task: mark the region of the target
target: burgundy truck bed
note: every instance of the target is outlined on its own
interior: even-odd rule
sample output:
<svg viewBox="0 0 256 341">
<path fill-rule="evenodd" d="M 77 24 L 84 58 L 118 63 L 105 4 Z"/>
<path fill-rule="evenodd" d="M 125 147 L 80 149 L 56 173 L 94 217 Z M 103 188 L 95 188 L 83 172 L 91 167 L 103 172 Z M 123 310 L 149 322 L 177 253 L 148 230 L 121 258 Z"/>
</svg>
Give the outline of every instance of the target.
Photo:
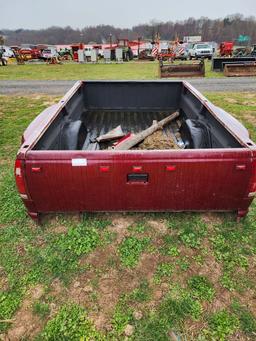
<svg viewBox="0 0 256 341">
<path fill-rule="evenodd" d="M 231 116 L 211 103 L 186 82 L 176 81 L 92 81 L 88 82 L 77 82 L 74 86 L 59 103 L 47 109 L 32 122 L 23 135 L 23 143 L 18 152 L 15 167 L 17 187 L 30 216 L 34 219 L 38 219 L 40 214 L 48 212 L 85 211 L 235 211 L 239 217 L 245 216 L 256 192 L 256 146 L 249 138 L 247 130 Z M 120 151 L 101 148 L 92 151 L 90 141 L 101 133 L 105 133 L 121 122 L 125 131 L 138 131 L 144 129 L 154 116 L 159 118 L 177 109 L 183 122 L 201 122 L 207 130 L 210 144 L 197 147 L 191 144 L 183 145 L 184 149 L 154 150 L 128 150 Z M 64 119 L 68 122 L 80 120 L 88 127 L 82 141 L 77 149 L 69 149 L 69 141 L 63 142 Z M 165 129 L 173 129 L 170 125 Z"/>
</svg>

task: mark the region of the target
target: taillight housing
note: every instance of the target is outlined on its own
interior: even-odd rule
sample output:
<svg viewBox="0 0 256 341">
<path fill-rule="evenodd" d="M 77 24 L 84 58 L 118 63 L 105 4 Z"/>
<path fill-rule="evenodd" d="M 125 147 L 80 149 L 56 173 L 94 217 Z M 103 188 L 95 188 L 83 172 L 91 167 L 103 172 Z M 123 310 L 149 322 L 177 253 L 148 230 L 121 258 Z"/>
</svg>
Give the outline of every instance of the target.
<svg viewBox="0 0 256 341">
<path fill-rule="evenodd" d="M 25 183 L 24 178 L 23 165 L 23 161 L 18 159 L 15 162 L 15 178 L 17 187 L 19 192 L 21 196 L 25 199 L 27 198 L 26 191 Z"/>
</svg>

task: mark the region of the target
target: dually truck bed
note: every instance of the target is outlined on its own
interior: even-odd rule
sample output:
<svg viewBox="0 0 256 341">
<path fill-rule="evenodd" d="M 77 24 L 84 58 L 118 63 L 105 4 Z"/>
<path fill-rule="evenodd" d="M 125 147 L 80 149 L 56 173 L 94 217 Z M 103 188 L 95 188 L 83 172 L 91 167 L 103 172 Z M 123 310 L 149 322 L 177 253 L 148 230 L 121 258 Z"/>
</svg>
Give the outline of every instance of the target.
<svg viewBox="0 0 256 341">
<path fill-rule="evenodd" d="M 32 122 L 23 135 L 23 142 L 17 155 L 15 170 L 17 187 L 30 216 L 37 220 L 42 213 L 54 212 L 133 211 L 235 211 L 240 218 L 246 214 L 256 192 L 256 145 L 250 140 L 247 130 L 231 116 L 211 103 L 186 82 L 176 81 L 90 81 L 77 82 L 59 103 L 45 110 Z M 132 130 L 136 133 L 150 124 L 152 119 L 160 119 L 175 111 L 179 111 L 181 121 L 185 124 L 188 120 L 198 122 L 206 127 L 210 142 L 198 147 L 193 144 L 184 144 L 184 148 L 160 150 L 116 150 L 104 148 L 93 150 L 89 148 L 90 140 L 121 123 L 126 131 Z M 87 129 L 82 141 L 76 149 L 60 149 L 63 145 L 61 140 L 63 123 L 67 119 L 73 122 L 80 120 L 86 125 Z"/>
</svg>

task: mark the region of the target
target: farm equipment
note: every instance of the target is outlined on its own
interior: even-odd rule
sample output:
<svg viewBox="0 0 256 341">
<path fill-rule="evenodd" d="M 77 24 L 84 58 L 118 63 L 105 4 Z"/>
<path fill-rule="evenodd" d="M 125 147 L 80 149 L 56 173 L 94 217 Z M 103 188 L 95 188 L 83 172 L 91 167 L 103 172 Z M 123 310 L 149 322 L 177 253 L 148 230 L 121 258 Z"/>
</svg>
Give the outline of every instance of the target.
<svg viewBox="0 0 256 341">
<path fill-rule="evenodd" d="M 150 49 L 143 49 L 145 50 L 141 50 L 139 53 L 138 60 L 145 61 L 153 61 L 156 59 L 154 58 L 156 57 L 152 56 L 151 51 Z"/>
<path fill-rule="evenodd" d="M 243 57 L 232 57 L 228 58 L 222 57 L 217 57 L 212 59 L 212 70 L 215 71 L 223 71 L 225 63 L 237 63 L 252 62 L 256 62 L 256 54 L 255 56 Z"/>
<path fill-rule="evenodd" d="M 220 56 L 222 57 L 226 57 L 230 56 L 231 57 L 233 53 L 234 43 L 232 42 L 222 42 L 220 45 Z"/>
<path fill-rule="evenodd" d="M 201 61 L 193 63 L 185 64 L 187 63 L 177 64 L 165 64 L 160 61 L 159 64 L 159 77 L 161 78 L 182 77 L 204 77 L 205 75 L 205 67 L 204 60 L 201 60 Z"/>
<path fill-rule="evenodd" d="M 20 49 L 19 50 L 19 54 L 23 56 L 24 61 L 27 61 L 33 59 L 39 59 L 41 57 L 41 53 L 40 49 L 37 48 L 37 46 L 27 44 L 29 45 L 22 45 Z"/>
<path fill-rule="evenodd" d="M 254 57 L 256 57 L 256 45 L 252 45 L 252 49 L 250 55 Z"/>
<path fill-rule="evenodd" d="M 129 40 L 127 39 L 118 39 L 117 42 L 117 48 L 121 48 L 123 52 L 123 60 L 125 61 L 129 61 L 133 59 L 133 53 L 131 48 L 129 44 Z"/>
<path fill-rule="evenodd" d="M 25 63 L 25 56 L 21 54 L 20 54 L 19 50 L 14 50 L 14 54 L 17 62 L 17 65 L 24 65 Z"/>
<path fill-rule="evenodd" d="M 225 63 L 224 70 L 224 75 L 228 77 L 232 77 L 251 76 L 256 76 L 256 62 L 245 62 L 243 63 Z"/>
<path fill-rule="evenodd" d="M 65 48 L 63 49 L 62 49 L 58 52 L 61 60 L 66 60 L 64 61 L 73 60 L 73 54 L 71 49 Z"/>
</svg>

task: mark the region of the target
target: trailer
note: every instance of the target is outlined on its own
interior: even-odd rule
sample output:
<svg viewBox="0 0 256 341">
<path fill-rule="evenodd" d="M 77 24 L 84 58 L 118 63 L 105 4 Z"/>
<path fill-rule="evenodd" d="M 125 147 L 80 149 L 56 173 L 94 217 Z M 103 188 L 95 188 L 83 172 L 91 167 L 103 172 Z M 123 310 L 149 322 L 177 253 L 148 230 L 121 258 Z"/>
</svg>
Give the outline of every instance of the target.
<svg viewBox="0 0 256 341">
<path fill-rule="evenodd" d="M 22 137 L 22 143 L 18 151 L 15 164 L 15 175 L 18 191 L 29 214 L 33 219 L 38 220 L 42 214 L 50 212 L 140 211 L 148 212 L 173 211 L 229 211 L 236 212 L 238 218 L 245 216 L 256 192 L 256 146 L 250 138 L 247 130 L 236 119 L 220 108 L 216 107 L 186 81 L 164 81 L 79 81 L 72 88 L 59 102 L 43 111 L 27 128 Z M 144 149 L 138 136 L 156 123 L 160 126 L 158 132 L 163 138 L 172 139 L 175 148 L 161 147 L 157 146 Z M 125 139 L 137 140 L 138 144 L 132 148 L 122 149 Z M 116 136 L 116 140 L 106 140 L 106 135 Z M 118 137 L 113 131 L 118 131 Z"/>
<path fill-rule="evenodd" d="M 170 64 L 164 64 L 160 62 L 159 65 L 159 78 L 183 77 L 204 77 L 205 75 L 205 65 L 203 60 L 199 61 L 201 62 L 190 63 Z"/>
</svg>

